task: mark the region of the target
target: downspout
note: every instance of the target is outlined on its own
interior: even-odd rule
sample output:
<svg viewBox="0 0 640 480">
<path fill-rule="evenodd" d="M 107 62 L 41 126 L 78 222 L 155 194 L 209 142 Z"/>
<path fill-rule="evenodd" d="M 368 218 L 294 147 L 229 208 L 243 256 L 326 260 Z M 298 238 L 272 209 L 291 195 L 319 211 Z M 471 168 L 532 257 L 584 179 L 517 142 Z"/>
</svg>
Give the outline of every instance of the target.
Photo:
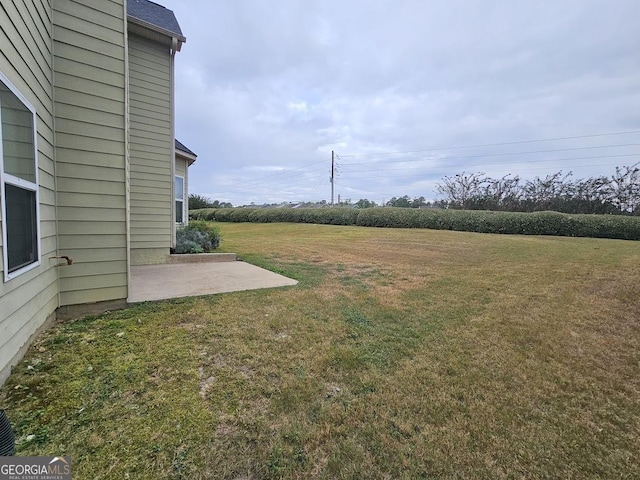
<svg viewBox="0 0 640 480">
<path fill-rule="evenodd" d="M 189 164 L 188 160 L 184 160 L 185 175 L 184 176 L 183 199 L 183 224 L 186 226 L 189 222 L 188 198 L 189 186 Z"/>
<path fill-rule="evenodd" d="M 170 67 L 170 106 L 171 128 L 171 163 L 170 161 L 171 170 L 171 216 L 170 220 L 171 232 L 171 248 L 175 248 L 176 244 L 176 220 L 175 183 L 175 176 L 176 172 L 175 163 L 176 162 L 175 155 L 175 55 L 180 46 L 177 38 L 173 37 L 171 46 Z"/>
<path fill-rule="evenodd" d="M 52 28 L 51 41 L 51 63 L 52 67 L 51 82 L 51 93 L 53 112 L 52 118 L 53 140 L 53 177 L 54 181 L 55 215 L 55 245 L 56 255 L 60 255 L 59 238 L 59 209 L 58 192 L 57 159 L 57 136 L 56 117 L 55 113 L 56 109 L 56 87 L 55 89 L 56 69 L 55 40 L 53 33 L 53 29 L 54 19 L 53 21 L 54 9 L 50 3 L 50 15 Z M 61 282 L 59 269 L 55 268 L 56 273 L 57 293 L 57 309 L 61 308 L 62 296 Z"/>
<path fill-rule="evenodd" d="M 128 37 L 127 0 L 124 0 L 124 39 L 125 97 L 125 112 L 124 110 L 125 136 L 125 217 L 126 247 L 126 256 L 127 298 L 129 298 L 131 291 L 131 249 L 130 218 L 130 203 L 131 205 L 130 185 L 130 97 L 129 58 L 128 43 Z"/>
</svg>

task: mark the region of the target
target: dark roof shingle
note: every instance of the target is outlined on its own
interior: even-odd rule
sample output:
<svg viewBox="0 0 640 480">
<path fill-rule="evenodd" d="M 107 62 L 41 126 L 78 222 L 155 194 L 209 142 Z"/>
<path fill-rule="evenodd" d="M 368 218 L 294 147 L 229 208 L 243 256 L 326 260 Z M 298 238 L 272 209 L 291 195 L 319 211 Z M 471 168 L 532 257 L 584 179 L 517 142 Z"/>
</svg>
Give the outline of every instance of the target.
<svg viewBox="0 0 640 480">
<path fill-rule="evenodd" d="M 197 156 L 197 154 L 188 148 L 178 140 L 176 138 L 175 141 L 175 147 L 176 149 L 194 156 Z"/>
<path fill-rule="evenodd" d="M 170 10 L 156 3 L 146 0 L 127 0 L 127 12 L 128 16 L 155 26 L 174 35 L 180 39 L 184 39 L 180 26 L 172 10 Z"/>
</svg>

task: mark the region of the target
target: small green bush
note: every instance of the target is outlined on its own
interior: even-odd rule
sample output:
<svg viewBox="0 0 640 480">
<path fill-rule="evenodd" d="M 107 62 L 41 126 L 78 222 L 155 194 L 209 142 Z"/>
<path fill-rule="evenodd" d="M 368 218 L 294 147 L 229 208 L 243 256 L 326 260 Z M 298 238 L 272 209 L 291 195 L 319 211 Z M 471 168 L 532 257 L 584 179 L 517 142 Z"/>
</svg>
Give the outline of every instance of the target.
<svg viewBox="0 0 640 480">
<path fill-rule="evenodd" d="M 218 229 L 210 223 L 203 220 L 190 221 L 188 225 L 177 230 L 176 235 L 176 244 L 175 253 L 180 254 L 209 253 L 218 247 L 220 243 L 220 234 Z"/>
</svg>

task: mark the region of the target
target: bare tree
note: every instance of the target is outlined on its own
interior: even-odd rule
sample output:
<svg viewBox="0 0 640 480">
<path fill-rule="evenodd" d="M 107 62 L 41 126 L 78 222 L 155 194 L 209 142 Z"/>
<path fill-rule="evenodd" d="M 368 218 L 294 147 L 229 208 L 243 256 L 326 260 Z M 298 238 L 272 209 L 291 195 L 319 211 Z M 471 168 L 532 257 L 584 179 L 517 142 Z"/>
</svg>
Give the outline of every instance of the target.
<svg viewBox="0 0 640 480">
<path fill-rule="evenodd" d="M 640 162 L 630 166 L 616 167 L 616 172 L 611 178 L 610 186 L 612 194 L 612 201 L 617 208 L 622 212 L 638 215 L 640 214 Z"/>
<path fill-rule="evenodd" d="M 438 192 L 446 198 L 449 202 L 451 207 L 456 208 L 471 208 L 474 199 L 478 199 L 483 197 L 483 184 L 487 181 L 484 177 L 485 173 L 472 173 L 462 172 L 461 174 L 457 174 L 453 177 L 444 177 L 441 184 L 437 185 Z"/>
<path fill-rule="evenodd" d="M 519 211 L 530 211 L 551 210 L 569 213 L 627 214 L 640 215 L 640 163 L 630 166 L 616 167 L 616 173 L 609 178 L 603 176 L 576 180 L 572 180 L 572 171 L 565 174 L 561 171 L 542 178 L 537 177 L 522 184 L 519 176 L 506 175 L 497 179 L 486 177 L 484 173 L 463 173 L 450 177 L 445 176 L 437 186 L 438 192 L 444 199 L 438 202 L 448 208 L 456 208 Z"/>
</svg>

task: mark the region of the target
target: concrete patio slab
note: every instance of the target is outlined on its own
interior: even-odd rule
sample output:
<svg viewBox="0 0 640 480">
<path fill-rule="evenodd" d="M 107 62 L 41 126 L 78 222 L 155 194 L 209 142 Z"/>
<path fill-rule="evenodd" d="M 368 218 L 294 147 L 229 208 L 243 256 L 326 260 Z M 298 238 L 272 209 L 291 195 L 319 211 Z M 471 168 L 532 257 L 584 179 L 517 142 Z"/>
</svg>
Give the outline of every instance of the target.
<svg viewBox="0 0 640 480">
<path fill-rule="evenodd" d="M 258 289 L 297 285 L 297 281 L 241 261 L 223 261 L 222 262 L 188 263 L 136 266 L 131 268 L 131 285 L 128 303 L 136 303 L 146 301 L 154 301 L 182 297 L 195 296 Z"/>
</svg>

